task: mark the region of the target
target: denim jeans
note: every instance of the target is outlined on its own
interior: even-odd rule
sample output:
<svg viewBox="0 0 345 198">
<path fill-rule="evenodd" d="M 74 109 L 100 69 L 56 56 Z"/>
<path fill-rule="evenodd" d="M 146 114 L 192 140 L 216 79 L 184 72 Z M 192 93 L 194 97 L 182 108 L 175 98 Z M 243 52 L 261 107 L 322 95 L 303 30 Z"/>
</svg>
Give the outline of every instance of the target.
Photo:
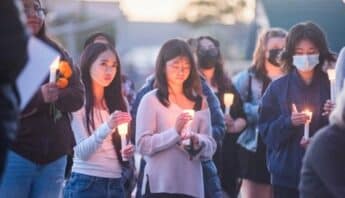
<svg viewBox="0 0 345 198">
<path fill-rule="evenodd" d="M 221 184 L 217 169 L 213 161 L 214 160 L 205 160 L 207 161 L 202 161 L 202 165 L 204 184 L 205 194 L 205 198 L 221 198 L 223 197 Z M 136 198 L 142 198 L 141 191 L 143 179 L 144 170 L 146 163 L 142 158 L 140 162 L 140 167 L 138 176 L 137 189 Z"/>
<path fill-rule="evenodd" d="M 109 178 L 104 178 L 86 175 L 72 172 L 71 176 L 68 181 L 64 189 L 64 198 L 124 198 L 125 196 L 123 186 L 120 178 L 113 179 Z"/>
<path fill-rule="evenodd" d="M 218 174 L 217 169 L 213 161 L 214 160 L 209 160 L 205 161 L 202 161 L 203 177 L 204 181 L 205 197 L 206 198 L 222 198 L 223 196 L 221 184 L 220 179 Z"/>
<path fill-rule="evenodd" d="M 12 198 L 57 198 L 59 197 L 64 179 L 64 174 L 66 163 L 66 155 L 48 164 L 42 165 L 37 164 L 30 161 L 12 151 L 8 151 L 7 161 L 5 166 L 5 170 L 0 186 L 0 193 L 1 197 Z"/>
</svg>

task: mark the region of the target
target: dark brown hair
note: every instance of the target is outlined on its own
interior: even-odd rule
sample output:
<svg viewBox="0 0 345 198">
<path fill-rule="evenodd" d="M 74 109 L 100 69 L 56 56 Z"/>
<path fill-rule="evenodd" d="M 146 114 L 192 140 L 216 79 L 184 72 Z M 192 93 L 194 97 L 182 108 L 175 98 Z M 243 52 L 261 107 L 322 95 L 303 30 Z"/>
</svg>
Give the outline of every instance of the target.
<svg viewBox="0 0 345 198">
<path fill-rule="evenodd" d="M 211 41 L 214 45 L 218 51 L 218 59 L 215 65 L 215 70 L 214 75 L 211 80 L 211 83 L 212 85 L 217 87 L 220 94 L 221 93 L 222 94 L 230 90 L 231 88 L 232 83 L 230 79 L 227 75 L 224 70 L 224 64 L 222 56 L 220 52 L 220 46 L 219 41 L 214 38 L 210 36 L 199 36 L 197 40 L 197 51 L 199 51 L 201 47 L 200 43 L 202 42 L 200 41 L 205 39 Z"/>
<path fill-rule="evenodd" d="M 201 98 L 202 94 L 201 89 L 201 82 L 191 50 L 186 42 L 182 40 L 178 39 L 173 39 L 168 41 L 164 44 L 160 50 L 156 63 L 155 78 L 155 86 L 158 90 L 157 91 L 157 96 L 160 102 L 165 106 L 169 106 L 169 102 L 168 97 L 169 96 L 168 89 L 168 84 L 166 74 L 166 63 L 171 60 L 179 56 L 184 56 L 189 60 L 190 66 L 190 73 L 188 77 L 183 84 L 183 92 L 186 97 L 190 100 L 196 102 L 201 102 Z"/>
<path fill-rule="evenodd" d="M 101 37 L 105 38 L 109 45 L 111 45 L 114 49 L 115 47 L 115 42 L 113 38 L 109 35 L 107 33 L 101 32 L 97 32 L 90 34 L 87 38 L 84 43 L 83 49 L 84 49 L 89 45 L 93 43 L 94 43 L 94 42 L 97 37 Z"/>
<path fill-rule="evenodd" d="M 325 61 L 333 62 L 336 60 L 334 54 L 329 50 L 324 32 L 322 30 L 319 26 L 311 22 L 302 22 L 304 23 L 299 23 L 293 26 L 290 30 L 287 37 L 285 49 L 282 54 L 281 59 L 285 68 L 289 70 L 291 69 L 293 65 L 292 63 L 293 57 L 295 53 L 295 49 L 298 43 L 302 40 L 308 40 L 314 44 L 319 51 L 319 64 L 316 66 L 320 68 L 323 64 L 324 66 Z"/>
</svg>

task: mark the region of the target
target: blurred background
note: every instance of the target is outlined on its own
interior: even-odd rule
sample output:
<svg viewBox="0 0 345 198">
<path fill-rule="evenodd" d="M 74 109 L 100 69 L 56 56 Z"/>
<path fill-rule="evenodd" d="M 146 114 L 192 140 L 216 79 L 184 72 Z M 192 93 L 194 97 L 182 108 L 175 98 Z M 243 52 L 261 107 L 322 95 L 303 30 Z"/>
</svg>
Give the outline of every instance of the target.
<svg viewBox="0 0 345 198">
<path fill-rule="evenodd" d="M 154 70 L 155 60 L 159 49 L 166 40 L 178 37 L 186 39 L 206 35 L 211 35 L 220 41 L 223 56 L 225 60 L 227 72 L 231 75 L 245 68 L 250 66 L 257 35 L 263 28 L 274 27 L 281 27 L 288 30 L 291 26 L 299 22 L 309 20 L 313 21 L 320 25 L 326 33 L 331 49 L 337 53 L 345 43 L 345 0 L 219 0 L 42 0 L 43 5 L 47 8 L 48 12 L 47 18 L 48 32 L 70 52 L 75 62 L 77 62 L 84 42 L 88 35 L 97 31 L 105 32 L 113 36 L 119 53 L 123 70 L 135 83 L 137 89 L 141 87 L 146 77 Z"/>
</svg>

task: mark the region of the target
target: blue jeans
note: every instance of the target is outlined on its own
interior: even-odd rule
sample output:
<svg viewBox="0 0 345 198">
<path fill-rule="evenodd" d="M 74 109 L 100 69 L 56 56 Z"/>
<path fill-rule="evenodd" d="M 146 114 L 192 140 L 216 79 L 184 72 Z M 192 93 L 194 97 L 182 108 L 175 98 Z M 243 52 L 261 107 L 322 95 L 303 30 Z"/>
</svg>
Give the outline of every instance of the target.
<svg viewBox="0 0 345 198">
<path fill-rule="evenodd" d="M 203 177 L 204 181 L 205 197 L 206 198 L 222 198 L 223 196 L 221 184 L 220 179 L 218 174 L 217 169 L 213 161 L 214 160 L 209 160 L 205 161 L 202 161 Z"/>
<path fill-rule="evenodd" d="M 31 161 L 24 158 L 12 151 L 8 151 L 7 161 L 5 166 L 5 170 L 0 186 L 0 193 L 1 197 L 12 198 L 58 198 L 61 191 L 64 179 L 64 175 L 66 163 L 66 155 L 48 164 L 42 165 L 36 164 Z"/>
<path fill-rule="evenodd" d="M 223 197 L 221 184 L 217 169 L 213 161 L 214 160 L 209 160 L 205 161 L 202 161 L 202 165 L 204 184 L 205 194 L 205 198 L 221 198 Z M 143 180 L 144 170 L 146 164 L 145 160 L 141 159 L 140 164 L 139 175 L 138 173 L 137 189 L 136 198 L 142 198 L 141 192 L 142 184 Z"/>
<path fill-rule="evenodd" d="M 109 178 L 104 178 L 86 175 L 72 172 L 71 176 L 68 181 L 64 189 L 64 198 L 124 198 L 125 196 L 123 186 L 120 178 L 113 179 Z"/>
</svg>

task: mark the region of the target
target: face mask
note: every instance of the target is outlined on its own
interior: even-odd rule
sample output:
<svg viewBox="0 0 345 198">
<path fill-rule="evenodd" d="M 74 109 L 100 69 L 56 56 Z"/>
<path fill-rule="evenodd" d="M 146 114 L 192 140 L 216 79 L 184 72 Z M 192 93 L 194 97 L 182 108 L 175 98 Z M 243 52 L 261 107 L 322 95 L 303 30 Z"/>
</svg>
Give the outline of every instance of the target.
<svg viewBox="0 0 345 198">
<path fill-rule="evenodd" d="M 209 49 L 202 49 L 198 50 L 198 54 L 197 52 L 199 64 L 200 67 L 205 69 L 209 69 L 215 66 L 218 60 L 218 55 L 219 57 L 218 50 L 216 48 L 213 48 Z"/>
<path fill-rule="evenodd" d="M 273 66 L 280 67 L 280 65 L 277 60 L 278 60 L 278 57 L 280 53 L 283 50 L 281 49 L 272 49 L 268 51 L 269 55 L 268 54 L 268 59 L 267 59 L 269 63 L 271 63 Z"/>
<path fill-rule="evenodd" d="M 297 55 L 293 56 L 293 65 L 296 66 L 297 69 L 301 71 L 310 71 L 314 69 L 319 63 L 319 54 L 314 54 L 312 55 Z"/>
</svg>

